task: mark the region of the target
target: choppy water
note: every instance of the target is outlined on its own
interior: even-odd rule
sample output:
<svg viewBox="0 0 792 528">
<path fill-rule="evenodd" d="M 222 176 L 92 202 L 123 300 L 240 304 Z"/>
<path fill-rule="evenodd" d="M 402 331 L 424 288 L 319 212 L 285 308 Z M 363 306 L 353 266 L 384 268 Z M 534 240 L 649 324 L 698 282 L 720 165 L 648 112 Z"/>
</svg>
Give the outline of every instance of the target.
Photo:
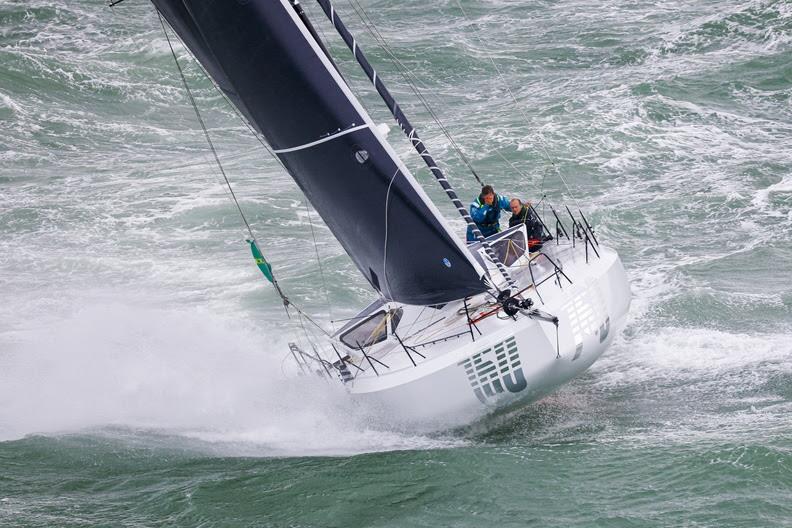
<svg viewBox="0 0 792 528">
<path fill-rule="evenodd" d="M 557 197 L 561 187 L 541 147 L 545 148 L 629 271 L 635 299 L 625 334 L 587 374 L 534 406 L 458 432 L 430 435 L 371 427 L 338 389 L 302 385 L 281 375 L 281 358 L 293 330 L 251 261 L 238 218 L 214 171 L 150 4 L 129 0 L 112 10 L 85 0 L 63 3 L 1 0 L 0 16 L 0 525 L 5 526 L 792 526 L 792 4 L 783 1 L 603 2 L 465 2 L 466 21 L 455 2 L 367 1 L 363 4 L 398 56 L 436 96 L 436 109 L 481 173 L 500 189 L 536 197 L 542 189 Z M 187 71 L 239 197 L 286 290 L 320 318 L 342 317 L 370 299 L 364 283 L 328 232 L 313 216 L 328 295 L 324 295 L 305 206 L 295 185 L 270 161 L 194 67 Z M 383 51 L 377 49 L 346 1 L 337 5 L 464 195 L 474 195 L 475 185 Z M 376 118 L 388 121 L 383 109 L 334 38 L 332 45 Z M 515 109 L 488 59 L 494 56 L 527 117 Z M 453 213 L 422 170 L 419 177 L 450 219 Z M 498 152 L 527 175 L 515 175 Z M 410 148 L 390 134 L 405 157 Z"/>
</svg>

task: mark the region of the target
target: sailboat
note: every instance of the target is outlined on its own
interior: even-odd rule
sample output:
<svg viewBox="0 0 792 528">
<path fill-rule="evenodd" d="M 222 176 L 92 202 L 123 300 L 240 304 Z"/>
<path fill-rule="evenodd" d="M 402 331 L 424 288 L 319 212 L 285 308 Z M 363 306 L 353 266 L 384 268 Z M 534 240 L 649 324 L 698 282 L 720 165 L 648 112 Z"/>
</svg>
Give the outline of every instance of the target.
<svg viewBox="0 0 792 528">
<path fill-rule="evenodd" d="M 601 243 L 580 208 L 553 206 L 541 216 L 543 239 L 530 241 L 523 223 L 485 239 L 447 178 L 329 0 L 316 0 L 330 23 L 336 29 L 404 133 L 477 240 L 471 245 L 462 240 L 435 206 L 353 92 L 297 0 L 152 0 L 153 4 L 217 86 L 287 170 L 374 291 L 377 299 L 310 351 L 290 343 L 290 352 L 301 369 L 342 383 L 353 397 L 377 409 L 395 423 L 417 424 L 423 427 L 451 427 L 466 424 L 496 410 L 537 400 L 587 369 L 606 349 L 625 322 L 630 302 L 629 282 L 617 252 Z M 272 270 L 253 239 L 253 254 L 289 309 L 294 307 L 272 277 Z M 350 207 L 349 196 L 366 203 L 366 207 Z"/>
</svg>

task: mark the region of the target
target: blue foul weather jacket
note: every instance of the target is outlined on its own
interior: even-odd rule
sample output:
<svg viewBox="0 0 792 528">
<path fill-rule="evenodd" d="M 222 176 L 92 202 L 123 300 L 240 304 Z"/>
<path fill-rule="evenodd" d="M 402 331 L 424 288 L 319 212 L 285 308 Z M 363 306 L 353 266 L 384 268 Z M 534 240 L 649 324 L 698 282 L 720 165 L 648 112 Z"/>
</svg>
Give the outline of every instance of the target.
<svg viewBox="0 0 792 528">
<path fill-rule="evenodd" d="M 470 215 L 485 238 L 500 232 L 500 225 L 499 220 L 501 212 L 510 212 L 509 205 L 509 199 L 496 194 L 492 206 L 486 205 L 480 197 L 471 203 L 470 208 Z M 470 225 L 467 230 L 467 242 L 476 242 Z"/>
</svg>

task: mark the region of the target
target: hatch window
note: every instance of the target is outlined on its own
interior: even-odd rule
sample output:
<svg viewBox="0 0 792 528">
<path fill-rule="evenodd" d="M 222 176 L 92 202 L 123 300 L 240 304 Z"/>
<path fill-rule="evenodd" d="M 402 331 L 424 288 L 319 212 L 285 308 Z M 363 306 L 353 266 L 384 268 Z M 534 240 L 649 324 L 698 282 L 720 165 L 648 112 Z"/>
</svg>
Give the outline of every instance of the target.
<svg viewBox="0 0 792 528">
<path fill-rule="evenodd" d="M 527 245 L 525 235 L 522 229 L 518 229 L 498 240 L 490 243 L 491 246 L 499 260 L 506 266 L 511 266 L 521 257 L 525 254 Z"/>
<path fill-rule="evenodd" d="M 346 345 L 355 349 L 362 347 L 367 347 L 386 340 L 388 335 L 388 324 L 390 321 L 391 331 L 395 331 L 402 316 L 403 312 L 402 307 L 388 312 L 380 311 L 372 315 L 365 319 L 357 325 L 340 336 L 340 340 Z"/>
</svg>

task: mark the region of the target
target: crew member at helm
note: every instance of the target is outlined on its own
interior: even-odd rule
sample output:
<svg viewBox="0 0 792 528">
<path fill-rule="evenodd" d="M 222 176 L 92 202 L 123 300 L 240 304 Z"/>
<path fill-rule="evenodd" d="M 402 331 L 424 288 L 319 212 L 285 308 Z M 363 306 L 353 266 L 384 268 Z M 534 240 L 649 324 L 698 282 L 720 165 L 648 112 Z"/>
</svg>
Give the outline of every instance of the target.
<svg viewBox="0 0 792 528">
<path fill-rule="evenodd" d="M 530 251 L 537 251 L 542 248 L 542 243 L 545 239 L 543 225 L 537 216 L 529 201 L 524 203 L 516 197 L 510 200 L 510 207 L 512 214 L 509 220 L 509 227 L 513 227 L 521 224 L 526 224 L 526 234 Z"/>
<path fill-rule="evenodd" d="M 509 212 L 509 200 L 508 198 L 497 195 L 491 185 L 484 185 L 478 198 L 470 204 L 470 215 L 485 238 L 500 232 L 500 216 L 502 212 Z M 468 226 L 467 235 L 467 242 L 476 242 L 471 226 Z"/>
</svg>

